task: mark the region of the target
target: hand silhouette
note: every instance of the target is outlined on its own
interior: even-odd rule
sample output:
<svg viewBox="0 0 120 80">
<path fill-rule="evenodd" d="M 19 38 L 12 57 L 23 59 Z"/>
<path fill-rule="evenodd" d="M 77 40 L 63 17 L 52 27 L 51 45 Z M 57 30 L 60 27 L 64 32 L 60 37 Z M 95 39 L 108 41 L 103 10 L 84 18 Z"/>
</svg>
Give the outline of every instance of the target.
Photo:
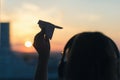
<svg viewBox="0 0 120 80">
<path fill-rule="evenodd" d="M 33 45 L 37 52 L 38 52 L 39 56 L 40 59 L 44 61 L 45 59 L 45 61 L 49 59 L 50 53 L 50 44 L 49 39 L 45 37 L 44 32 L 45 31 L 42 31 L 37 34 L 36 35 L 34 38 L 34 42 Z"/>
</svg>

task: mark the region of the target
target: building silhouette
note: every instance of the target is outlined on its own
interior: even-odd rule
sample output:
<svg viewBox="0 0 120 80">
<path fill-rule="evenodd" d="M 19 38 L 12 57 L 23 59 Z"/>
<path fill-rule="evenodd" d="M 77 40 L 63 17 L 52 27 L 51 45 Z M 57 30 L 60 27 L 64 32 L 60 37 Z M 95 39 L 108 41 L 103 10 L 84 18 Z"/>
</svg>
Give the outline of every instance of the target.
<svg viewBox="0 0 120 80">
<path fill-rule="evenodd" d="M 15 54 L 15 52 L 11 51 L 10 44 L 10 39 L 9 34 L 10 32 L 9 27 L 10 29 L 9 25 L 11 24 L 7 23 L 0 23 L 0 80 L 32 80 L 34 76 L 35 68 L 35 64 L 33 65 L 28 64 L 24 61 L 23 57 L 21 57 Z M 27 59 L 28 61 L 28 58 Z"/>
<path fill-rule="evenodd" d="M 8 48 L 10 48 L 9 40 L 10 42 L 9 38 L 10 40 L 9 35 L 9 23 L 1 23 L 1 37 L 0 35 L 1 39 L 1 48 L 5 48 L 3 49 Z"/>
</svg>

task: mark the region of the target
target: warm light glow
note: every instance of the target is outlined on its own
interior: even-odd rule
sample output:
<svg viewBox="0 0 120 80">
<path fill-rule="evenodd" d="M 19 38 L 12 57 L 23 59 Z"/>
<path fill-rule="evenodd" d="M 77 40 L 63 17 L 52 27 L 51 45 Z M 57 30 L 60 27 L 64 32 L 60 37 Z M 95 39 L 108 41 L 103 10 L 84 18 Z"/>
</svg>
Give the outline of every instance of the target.
<svg viewBox="0 0 120 80">
<path fill-rule="evenodd" d="M 31 47 L 32 46 L 32 42 L 30 41 L 26 41 L 25 43 L 25 47 Z"/>
<path fill-rule="evenodd" d="M 90 2 L 89 5 L 87 0 L 81 1 L 83 0 L 79 0 L 73 1 L 75 0 L 71 0 L 68 2 L 73 3 L 73 2 L 76 4 L 69 5 L 70 4 L 66 4 L 67 1 L 64 0 L 53 0 L 55 1 L 49 5 L 41 5 L 41 3 L 36 0 L 34 0 L 34 4 L 33 2 L 32 4 L 30 0 L 13 1 L 15 0 L 0 0 L 1 2 L 0 7 L 1 5 L 0 11 L 1 9 L 0 18 L 0 22 L 9 22 L 10 24 L 10 39 L 11 49 L 14 51 L 31 53 L 29 52 L 36 52 L 35 48 L 32 46 L 32 42 L 34 42 L 34 38 L 37 33 L 40 32 L 41 28 L 40 30 L 38 23 L 38 20 L 42 20 L 47 21 L 59 26 L 63 27 L 63 29 L 59 30 L 60 29 L 55 29 L 52 40 L 50 40 L 51 50 L 52 51 L 63 51 L 64 47 L 67 42 L 73 35 L 86 31 L 99 31 L 104 33 L 114 40 L 119 48 L 120 51 L 120 37 L 117 35 L 120 35 L 120 25 L 119 20 L 120 22 L 120 15 L 119 17 L 120 10 L 116 9 L 119 7 L 120 7 L 119 3 L 118 3 L 120 0 L 116 1 L 114 0 L 109 2 L 109 3 L 104 0 L 101 0 L 101 2 Z M 49 0 L 44 0 L 42 4 L 46 3 L 46 1 L 49 2 L 51 1 Z M 58 3 L 64 2 L 65 1 L 65 2 L 66 6 L 60 4 Z M 88 6 L 77 4 L 76 3 L 86 4 Z M 98 5 L 99 7 L 100 13 L 98 13 Z M 70 13 L 70 10 L 69 9 L 73 9 Z M 90 12 L 93 10 L 94 10 L 94 12 Z M 19 5 L 14 5 L 14 4 L 18 4 Z M 106 4 L 106 5 L 102 5 L 102 4 Z M 75 8 L 77 7 L 78 9 Z M 12 5 L 11 3 L 12 1 Z M 77 9 L 77 13 L 76 11 Z"/>
</svg>

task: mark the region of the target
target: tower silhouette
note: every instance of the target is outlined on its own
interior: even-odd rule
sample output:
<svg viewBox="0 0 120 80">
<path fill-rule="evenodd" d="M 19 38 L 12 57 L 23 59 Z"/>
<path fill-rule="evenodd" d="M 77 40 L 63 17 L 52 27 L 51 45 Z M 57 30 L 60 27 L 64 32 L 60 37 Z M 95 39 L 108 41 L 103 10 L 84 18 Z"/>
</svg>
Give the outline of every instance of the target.
<svg viewBox="0 0 120 80">
<path fill-rule="evenodd" d="M 10 48 L 10 44 L 9 40 L 10 42 L 9 31 L 9 23 L 0 23 L 1 27 L 0 25 L 0 48 L 4 48 L 9 49 Z"/>
</svg>

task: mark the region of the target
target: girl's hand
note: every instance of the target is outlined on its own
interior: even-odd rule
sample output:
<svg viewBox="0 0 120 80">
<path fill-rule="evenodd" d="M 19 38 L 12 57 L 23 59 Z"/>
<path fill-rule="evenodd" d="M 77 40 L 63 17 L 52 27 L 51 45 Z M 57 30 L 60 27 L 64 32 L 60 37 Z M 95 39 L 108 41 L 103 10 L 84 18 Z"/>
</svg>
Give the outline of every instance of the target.
<svg viewBox="0 0 120 80">
<path fill-rule="evenodd" d="M 45 36 L 43 32 L 38 32 L 40 33 L 36 34 L 35 38 L 34 36 L 34 41 L 33 45 L 36 50 L 37 51 L 39 55 L 39 59 L 43 61 L 48 61 L 50 54 L 50 43 L 48 38 L 46 37 Z"/>
</svg>

